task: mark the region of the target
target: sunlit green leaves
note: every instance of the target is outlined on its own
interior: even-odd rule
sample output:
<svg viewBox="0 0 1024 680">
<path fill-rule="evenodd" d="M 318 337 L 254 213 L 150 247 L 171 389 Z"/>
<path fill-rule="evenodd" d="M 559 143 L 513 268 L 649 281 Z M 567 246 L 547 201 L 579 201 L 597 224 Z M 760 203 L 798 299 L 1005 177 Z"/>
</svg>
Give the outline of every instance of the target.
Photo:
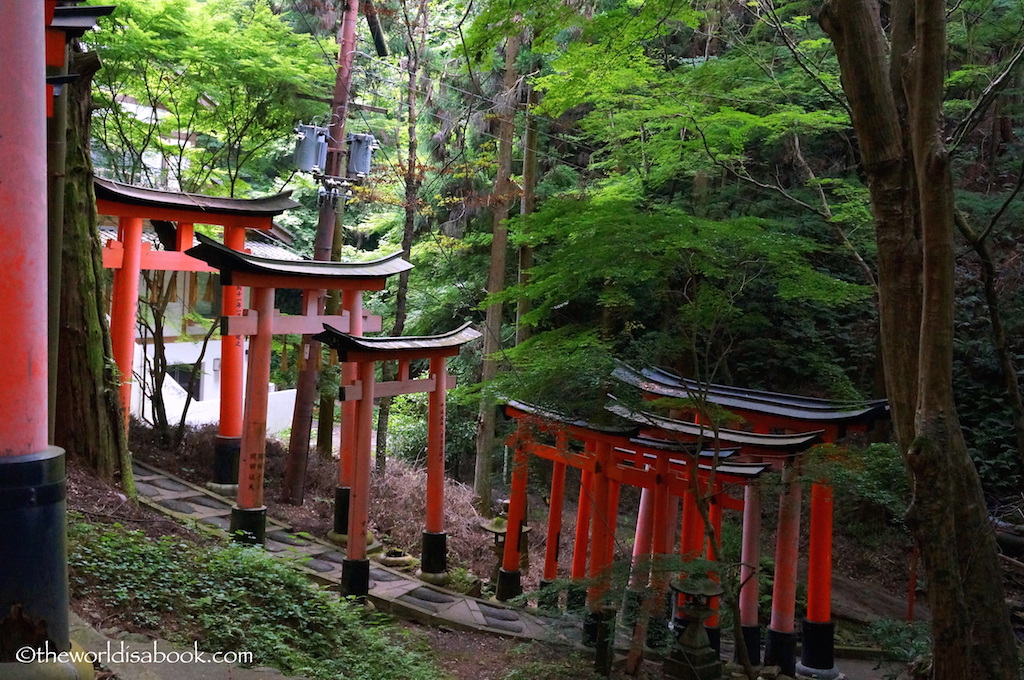
<svg viewBox="0 0 1024 680">
<path fill-rule="evenodd" d="M 225 0 L 159 0 L 154 2 L 120 1 L 112 18 L 101 21 L 102 31 L 88 36 L 92 47 L 98 51 L 105 67 L 97 74 L 97 107 L 94 116 L 94 135 L 101 162 L 118 179 L 128 182 L 229 194 L 244 193 L 247 184 L 242 168 L 278 140 L 289 137 L 293 124 L 323 111 L 322 106 L 301 97 L 320 94 L 331 81 L 332 71 L 318 45 L 308 36 L 298 35 L 272 11 L 267 1 Z"/>
</svg>

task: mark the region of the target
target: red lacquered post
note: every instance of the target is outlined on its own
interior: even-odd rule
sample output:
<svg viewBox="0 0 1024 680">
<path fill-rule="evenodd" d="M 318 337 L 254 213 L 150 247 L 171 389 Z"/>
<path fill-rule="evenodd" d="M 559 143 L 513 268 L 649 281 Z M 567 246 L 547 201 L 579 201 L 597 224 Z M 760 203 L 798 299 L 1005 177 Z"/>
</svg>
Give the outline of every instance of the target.
<svg viewBox="0 0 1024 680">
<path fill-rule="evenodd" d="M 245 359 L 244 337 L 236 335 L 221 335 L 220 380 L 220 418 L 215 446 L 214 470 L 211 489 L 227 492 L 226 486 L 237 484 L 243 422 L 243 371 Z M 243 308 L 243 292 L 240 286 L 222 286 L 221 313 L 225 316 L 240 316 Z M 236 251 L 243 251 L 245 247 L 245 228 L 238 226 L 224 226 L 224 245 Z"/>
<path fill-rule="evenodd" d="M 523 525 L 525 520 L 528 467 L 527 453 L 521 442 L 515 449 L 513 466 L 509 507 L 502 566 L 496 588 L 496 598 L 502 602 L 522 594 L 520 563 L 522 553 Z"/>
<path fill-rule="evenodd" d="M 783 481 L 786 487 L 780 500 L 775 558 L 775 572 L 773 590 L 771 619 L 766 638 L 765 664 L 781 666 L 782 672 L 792 676 L 795 672 L 795 654 L 796 634 L 794 625 L 796 596 L 797 566 L 799 543 L 801 488 L 796 469 L 788 466 L 783 472 Z"/>
<path fill-rule="evenodd" d="M 357 404 L 354 400 L 346 400 L 341 402 L 338 485 L 335 492 L 334 535 L 339 539 L 348 534 L 351 490 L 356 452 Z M 358 290 L 343 290 L 342 295 L 342 307 L 349 315 L 349 335 L 363 336 L 362 311 L 362 292 Z M 341 386 L 353 386 L 358 379 L 358 366 L 353 362 L 343 362 L 341 368 Z"/>
<path fill-rule="evenodd" d="M 120 217 L 119 222 L 119 239 L 123 245 L 122 267 L 114 272 L 110 326 L 113 357 L 120 373 L 119 399 L 123 409 L 124 421 L 127 430 L 130 414 L 137 313 L 141 270 L 142 236 L 143 226 L 141 217 Z"/>
<path fill-rule="evenodd" d="M 656 488 L 642 488 L 639 504 L 632 555 L 632 568 L 629 580 L 630 588 L 638 591 L 645 589 L 649 581 L 650 571 L 649 561 L 653 545 L 653 534 L 656 496 L 658 495 Z M 645 563 L 647 568 L 641 568 Z"/>
<path fill-rule="evenodd" d="M 444 529 L 445 424 L 447 371 L 445 357 L 432 357 L 430 361 L 430 373 L 434 380 L 434 388 L 428 395 L 427 496 L 425 531 L 422 537 L 421 564 L 421 577 L 432 582 L 447 582 L 446 535 Z"/>
<path fill-rule="evenodd" d="M 812 484 L 811 497 L 810 538 L 808 564 L 807 616 L 802 625 L 802 652 L 798 670 L 804 674 L 822 678 L 839 677 L 840 673 L 835 669 L 834 650 L 834 625 L 831 619 L 833 497 L 831 486 L 824 482 Z"/>
<path fill-rule="evenodd" d="M 573 550 L 573 555 L 570 573 L 571 579 L 575 582 L 567 595 L 567 605 L 570 610 L 582 608 L 586 599 L 586 592 L 578 583 L 586 578 L 588 561 L 588 543 L 590 531 L 590 524 L 593 477 L 593 472 L 589 470 L 583 470 L 581 476 Z"/>
<path fill-rule="evenodd" d="M 607 543 L 605 555 L 606 562 L 609 567 L 614 562 L 618 510 L 621 488 L 621 483 L 613 479 L 609 479 L 609 487 L 608 510 L 607 514 L 608 520 L 608 528 Z"/>
<path fill-rule="evenodd" d="M 739 601 L 740 621 L 750 662 L 754 665 L 759 665 L 761 640 L 758 621 L 759 599 L 759 577 L 761 514 L 761 497 L 759 484 L 755 482 L 747 485 L 744 490 L 744 502 L 742 526 L 740 583 Z"/>
<path fill-rule="evenodd" d="M 592 584 L 588 590 L 587 603 L 589 611 L 596 612 L 605 604 L 603 600 L 608 588 L 608 568 L 610 564 L 609 547 L 609 537 L 614 519 L 609 516 L 611 494 L 610 483 L 607 473 L 611 455 L 611 445 L 605 442 L 597 442 L 595 451 L 597 464 L 594 475 L 593 490 L 593 502 L 591 510 L 591 538 L 590 543 L 591 555 L 589 576 Z"/>
<path fill-rule="evenodd" d="M 375 361 L 364 361 L 359 364 L 358 373 L 362 391 L 356 408 L 356 436 L 349 515 L 347 557 L 343 563 L 341 590 L 346 595 L 361 597 L 367 595 L 369 588 L 369 561 L 367 555 L 367 544 L 370 474 L 372 451 L 372 440 L 375 382 Z"/>
<path fill-rule="evenodd" d="M 236 506 L 232 508 L 231 529 L 238 541 L 260 545 L 264 544 L 266 509 L 263 501 L 266 442 L 266 423 L 270 374 L 275 290 L 271 288 L 253 288 L 252 293 L 252 309 L 257 313 L 257 332 L 251 339 L 248 363 L 248 388 L 244 411 L 239 468 L 238 488 Z"/>
<path fill-rule="evenodd" d="M 44 2 L 6 2 L 0 27 L 0 58 L 5 66 L 0 76 L 0 203 L 0 233 L 5 245 L 0 251 L 0 338 L 6 355 L 0 365 L 0 536 L 0 600 L 11 631 L 11 605 L 21 604 L 23 621 L 45 631 L 44 639 L 31 639 L 31 646 L 59 652 L 69 650 L 64 451 L 48 446 L 47 215 L 45 32 Z M 32 663 L 23 670 L 26 675 L 33 673 Z M 46 4 L 46 13 L 53 12 L 53 2 Z M 11 662 L 12 678 L 20 673 Z M 13 646 L 5 651 L 13 656 L 16 650 Z"/>
<path fill-rule="evenodd" d="M 221 339 L 221 352 L 220 417 L 219 434 L 223 437 L 238 437 L 242 436 L 243 404 L 243 370 L 245 354 L 243 336 L 225 335 Z M 238 316 L 242 314 L 243 304 L 243 292 L 241 286 L 222 286 L 222 315 L 227 316 Z M 226 226 L 224 232 L 224 244 L 235 251 L 243 251 L 245 247 L 245 228 L 236 226 Z"/>
<path fill-rule="evenodd" d="M 564 502 L 564 488 L 567 465 L 563 462 L 554 462 L 552 470 L 552 479 L 549 502 L 549 511 L 542 587 L 553 582 L 557 579 L 559 546 L 562 521 L 562 510 Z"/>
<path fill-rule="evenodd" d="M 707 540 L 706 551 L 706 556 L 709 561 L 716 561 L 712 541 L 720 547 L 722 520 L 722 506 L 720 500 L 720 495 L 723 491 L 720 485 L 716 485 L 715 494 L 708 500 L 708 508 L 709 518 L 712 528 L 713 537 Z M 713 613 L 705 622 L 706 631 L 712 646 L 717 651 L 721 650 L 721 640 L 719 626 L 719 615 L 720 597 L 713 597 L 708 600 Z M 716 583 L 720 582 L 719 572 L 715 570 L 708 573 L 708 577 Z"/>
</svg>

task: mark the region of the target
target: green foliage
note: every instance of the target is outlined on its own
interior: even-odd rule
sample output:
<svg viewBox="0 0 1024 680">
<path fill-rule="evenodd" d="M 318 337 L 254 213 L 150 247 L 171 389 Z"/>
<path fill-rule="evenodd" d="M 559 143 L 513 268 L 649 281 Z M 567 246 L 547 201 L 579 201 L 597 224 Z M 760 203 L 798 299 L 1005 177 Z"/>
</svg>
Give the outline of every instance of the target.
<svg viewBox="0 0 1024 680">
<path fill-rule="evenodd" d="M 830 480 L 834 488 L 835 513 L 837 530 L 843 531 L 869 546 L 878 545 L 895 540 L 905 540 L 909 535 L 903 520 L 910 497 L 909 481 L 900 452 L 895 445 L 878 443 L 862 447 L 843 447 L 832 445 L 822 445 L 814 449 L 806 474 L 811 481 L 823 478 Z"/>
<path fill-rule="evenodd" d="M 102 31 L 89 35 L 90 45 L 98 51 L 105 67 L 98 72 L 93 132 L 101 163 L 121 181 L 233 195 L 244 193 L 251 182 L 263 182 L 261 178 L 246 174 L 245 167 L 257 158 L 266 156 L 273 143 L 289 137 L 292 126 L 301 118 L 310 118 L 323 110 L 320 105 L 298 96 L 316 93 L 331 81 L 331 71 L 311 37 L 298 35 L 272 11 L 267 0 L 154 1 L 127 0 L 118 4 L 112 19 L 101 21 Z"/>
<path fill-rule="evenodd" d="M 577 652 L 566 653 L 561 647 L 552 654 L 552 650 L 539 650 L 537 644 L 519 646 L 513 650 L 514 654 L 521 655 L 523 662 L 502 676 L 502 680 L 563 680 L 567 678 L 575 678 L 581 680 L 597 680 L 600 676 L 595 672 L 593 662 L 585 658 Z"/>
<path fill-rule="evenodd" d="M 642 195 L 634 176 L 610 179 L 591 191 L 549 199 L 534 215 L 515 221 L 514 242 L 535 248 L 537 258 L 528 282 L 508 289 L 501 299 L 529 298 L 535 307 L 523 320 L 541 331 L 525 345 L 505 353 L 514 370 L 500 379 L 495 389 L 504 395 L 571 410 L 593 411 L 609 389 L 604 377 L 616 357 L 639 363 L 673 362 L 680 356 L 691 356 L 700 371 L 712 371 L 723 349 L 743 338 L 763 340 L 770 321 L 766 312 L 774 306 L 794 312 L 811 306 L 831 311 L 863 300 L 871 290 L 818 271 L 812 260 L 822 248 L 812 240 L 795 234 L 787 225 L 755 218 L 716 220 L 698 218 L 680 208 Z M 841 372 L 827 370 L 829 363 L 817 358 L 805 364 L 818 366 L 841 387 Z"/>
<path fill-rule="evenodd" d="M 398 396 L 392 400 L 388 424 L 388 454 L 414 464 L 426 465 L 428 396 L 425 392 Z M 463 462 L 471 458 L 474 451 L 476 429 L 473 409 L 461 404 L 455 398 L 448 402 L 446 412 L 446 466 L 453 472 L 457 472 Z M 452 361 L 453 373 L 458 374 L 458 369 L 464 362 Z M 464 377 L 461 382 L 468 383 L 469 379 Z"/>
<path fill-rule="evenodd" d="M 427 444 L 427 395 L 423 393 L 396 396 L 392 401 L 388 424 L 388 453 L 411 463 L 424 464 Z"/>
<path fill-rule="evenodd" d="M 917 660 L 929 657 L 931 653 L 931 640 L 928 623 L 924 621 L 909 622 L 884 619 L 873 623 L 868 627 L 867 636 L 871 643 L 880 648 L 894 661 L 898 664 L 892 671 L 887 673 L 886 678 L 894 680 L 903 676 L 907 665 Z"/>
<path fill-rule="evenodd" d="M 632 306 L 666 297 L 674 284 L 693 291 L 686 297 L 703 303 L 692 306 L 692 323 L 707 326 L 735 313 L 731 295 L 756 279 L 773 277 L 776 294 L 784 299 L 796 298 L 840 305 L 863 298 L 870 293 L 864 288 L 829 277 L 809 266 L 805 257 L 821 248 L 811 240 L 795 236 L 782 225 L 754 219 L 715 221 L 696 218 L 680 209 L 644 198 L 632 177 L 619 177 L 591 193 L 549 200 L 536 214 L 522 220 L 515 242 L 536 247 L 551 246 L 531 273 L 531 282 L 510 292 L 528 296 L 541 304 L 528 320 L 535 322 L 569 299 L 584 298 L 605 307 Z"/>
<path fill-rule="evenodd" d="M 233 545 L 227 548 L 198 546 L 182 538 L 166 537 L 154 540 L 118 525 L 103 526 L 74 521 L 69 525 L 69 562 L 71 590 L 76 598 L 96 599 L 114 612 L 106 619 L 160 633 L 185 644 L 198 639 L 201 648 L 211 651 L 236 650 L 253 652 L 256 665 L 273 665 L 288 674 L 300 674 L 315 680 L 357 679 L 382 680 L 398 677 L 414 679 L 441 678 L 427 657 L 409 649 L 401 633 L 377 617 L 311 583 L 305 575 L 258 549 Z"/>
<path fill-rule="evenodd" d="M 595 331 L 569 326 L 538 335 L 503 353 L 512 369 L 499 375 L 486 390 L 497 399 L 516 399 L 565 413 L 592 417 L 602 411 L 610 385 L 609 376 L 615 365 L 609 345 L 598 337 Z"/>
</svg>

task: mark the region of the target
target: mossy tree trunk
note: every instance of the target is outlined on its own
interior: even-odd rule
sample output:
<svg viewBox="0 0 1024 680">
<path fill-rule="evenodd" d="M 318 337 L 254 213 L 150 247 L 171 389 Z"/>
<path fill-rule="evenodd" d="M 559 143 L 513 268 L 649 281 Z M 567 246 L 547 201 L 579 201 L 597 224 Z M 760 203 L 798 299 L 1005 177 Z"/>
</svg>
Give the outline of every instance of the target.
<svg viewBox="0 0 1024 680">
<path fill-rule="evenodd" d="M 878 248 L 880 326 L 887 389 L 894 426 L 915 491 L 907 520 L 922 554 L 931 611 L 935 680 L 1018 677 L 1016 644 L 1005 602 L 996 548 L 976 470 L 970 460 L 954 407 L 952 384 L 954 278 L 954 205 L 949 155 L 943 143 L 942 104 L 946 60 L 945 3 L 940 0 L 896 0 L 886 7 L 887 33 L 879 0 L 825 0 L 819 19 L 834 43 L 869 186 Z"/>
<path fill-rule="evenodd" d="M 125 490 L 134 495 L 134 487 L 121 407 L 118 398 L 118 375 L 113 361 L 103 293 L 106 279 L 98 236 L 90 150 L 91 78 L 100 65 L 95 53 L 75 53 L 70 71 L 82 76 L 69 86 L 69 98 L 61 302 L 57 375 L 59 388 L 56 401 L 55 444 L 66 449 L 68 456 L 80 461 L 106 480 L 119 478 Z"/>
</svg>

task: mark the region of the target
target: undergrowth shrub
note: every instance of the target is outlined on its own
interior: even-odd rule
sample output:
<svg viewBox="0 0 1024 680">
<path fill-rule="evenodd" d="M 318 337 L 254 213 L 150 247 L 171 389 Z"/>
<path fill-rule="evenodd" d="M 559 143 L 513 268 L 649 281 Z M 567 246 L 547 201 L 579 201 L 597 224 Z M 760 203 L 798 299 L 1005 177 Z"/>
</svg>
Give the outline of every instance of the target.
<svg viewBox="0 0 1024 680">
<path fill-rule="evenodd" d="M 311 583 L 305 576 L 259 549 L 237 545 L 225 547 L 202 547 L 181 538 L 164 537 L 156 540 L 118 525 L 103 526 L 74 521 L 69 524 L 69 563 L 71 588 L 76 599 L 100 603 L 107 612 L 106 621 L 161 635 L 181 644 L 196 641 L 207 651 L 252 651 L 256 665 L 274 666 L 288 674 L 300 674 L 313 680 L 390 680 L 400 678 L 429 680 L 442 677 L 429 658 L 402 642 L 403 631 L 388 624 L 386 620 Z"/>
<path fill-rule="evenodd" d="M 370 499 L 370 516 L 378 531 L 385 536 L 390 544 L 418 555 L 420 550 L 426 501 L 426 470 L 399 458 L 390 458 L 382 476 L 374 474 Z M 488 548 L 492 538 L 480 528 L 482 518 L 473 505 L 474 491 L 467 485 L 445 478 L 444 518 L 447 541 L 449 567 L 466 566 L 477 574 L 486 573 L 494 557 Z"/>
<path fill-rule="evenodd" d="M 415 465 L 424 465 L 426 460 L 427 435 L 428 393 L 415 393 L 394 397 L 389 415 L 387 444 L 389 459 L 398 458 Z M 460 479 L 460 473 L 466 461 L 472 462 L 475 458 L 476 421 L 474 411 L 452 397 L 447 403 L 445 425 L 446 457 L 446 471 L 450 475 Z"/>
</svg>

